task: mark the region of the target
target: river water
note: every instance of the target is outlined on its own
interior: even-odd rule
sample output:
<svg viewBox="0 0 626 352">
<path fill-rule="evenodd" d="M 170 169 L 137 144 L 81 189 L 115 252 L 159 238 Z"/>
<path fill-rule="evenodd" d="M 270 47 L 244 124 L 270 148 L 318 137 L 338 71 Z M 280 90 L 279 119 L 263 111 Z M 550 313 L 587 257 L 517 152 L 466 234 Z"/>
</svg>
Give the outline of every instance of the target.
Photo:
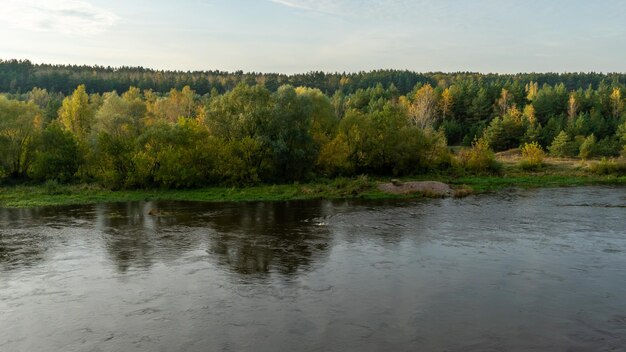
<svg viewBox="0 0 626 352">
<path fill-rule="evenodd" d="M 322 201 L 228 204 L 180 202 L 153 202 L 25 209 L 0 209 L 0 351 L 455 351 L 548 350 L 553 351 L 626 350 L 626 188 L 587 187 L 517 191 L 440 200 L 367 202 L 359 201 Z M 160 216 L 148 216 L 150 209 L 158 209 Z"/>
</svg>

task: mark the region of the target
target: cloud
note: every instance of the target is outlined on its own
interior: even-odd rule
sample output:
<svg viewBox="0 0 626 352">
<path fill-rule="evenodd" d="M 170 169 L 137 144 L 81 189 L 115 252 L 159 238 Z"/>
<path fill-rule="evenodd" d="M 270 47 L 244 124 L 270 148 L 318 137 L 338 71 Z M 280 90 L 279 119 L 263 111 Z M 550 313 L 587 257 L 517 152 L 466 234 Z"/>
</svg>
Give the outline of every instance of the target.
<svg viewBox="0 0 626 352">
<path fill-rule="evenodd" d="M 430 6 L 428 1 L 418 0 L 324 0 L 268 0 L 278 4 L 297 9 L 345 16 L 356 15 L 388 15 L 394 13 L 401 14 L 407 10 L 423 9 Z"/>
<path fill-rule="evenodd" d="M 13 28 L 23 29 L 38 32 L 48 32 L 81 35 L 99 34 L 116 23 L 119 17 L 113 13 L 105 9 L 97 7 L 86 1 L 78 0 L 3 0 L 0 6 L 0 22 L 4 22 Z"/>
<path fill-rule="evenodd" d="M 319 12 L 329 14 L 341 14 L 343 11 L 343 3 L 345 2 L 339 1 L 317 0 L 269 0 L 272 2 L 285 6 L 292 8 L 309 11 Z"/>
<path fill-rule="evenodd" d="M 492 15 L 503 17 L 515 15 L 514 11 L 523 6 L 520 2 L 503 2 L 499 0 L 474 0 L 470 1 L 464 0 L 399 0 L 267 0 L 273 3 L 304 11 L 309 11 L 334 15 L 347 18 L 374 19 L 401 20 L 409 22 L 422 22 L 437 23 L 446 27 L 451 22 L 479 22 Z M 524 0 L 528 2 L 536 2 L 541 0 Z"/>
</svg>

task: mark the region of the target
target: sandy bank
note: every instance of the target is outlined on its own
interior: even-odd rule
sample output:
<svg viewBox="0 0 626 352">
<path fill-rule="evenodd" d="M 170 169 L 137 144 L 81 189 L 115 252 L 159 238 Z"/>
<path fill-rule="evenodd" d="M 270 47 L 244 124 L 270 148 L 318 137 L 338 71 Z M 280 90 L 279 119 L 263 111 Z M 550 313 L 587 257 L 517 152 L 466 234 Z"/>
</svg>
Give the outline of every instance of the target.
<svg viewBox="0 0 626 352">
<path fill-rule="evenodd" d="M 417 193 L 423 194 L 424 196 L 437 197 L 445 197 L 452 196 L 454 192 L 449 185 L 441 182 L 433 181 L 427 181 L 401 182 L 396 181 L 388 183 L 382 183 L 378 185 L 378 189 L 386 193 L 403 195 Z"/>
</svg>

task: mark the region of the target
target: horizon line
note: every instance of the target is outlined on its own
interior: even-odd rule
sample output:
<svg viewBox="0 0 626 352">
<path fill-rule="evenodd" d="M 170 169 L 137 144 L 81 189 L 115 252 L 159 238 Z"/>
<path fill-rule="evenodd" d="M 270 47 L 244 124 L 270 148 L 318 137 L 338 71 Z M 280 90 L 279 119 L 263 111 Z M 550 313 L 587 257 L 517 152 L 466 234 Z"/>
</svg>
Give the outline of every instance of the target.
<svg viewBox="0 0 626 352">
<path fill-rule="evenodd" d="M 4 59 L 0 57 L 0 63 L 13 61 L 24 62 L 28 62 L 35 66 L 52 66 L 83 67 L 100 68 L 116 70 L 123 69 L 140 69 L 158 72 L 187 73 L 217 72 L 231 74 L 241 72 L 244 74 L 279 75 L 290 76 L 307 74 L 312 73 L 322 73 L 330 75 L 350 75 L 382 71 L 391 71 L 408 72 L 420 74 L 470 74 L 493 75 L 510 76 L 530 74 L 556 74 L 560 75 L 571 74 L 599 74 L 603 75 L 622 74 L 626 74 L 626 71 L 525 71 L 512 71 L 508 72 L 463 70 L 451 71 L 422 71 L 406 68 L 382 68 L 366 69 L 355 71 L 334 71 L 316 70 L 312 69 L 307 71 L 294 72 L 290 73 L 281 72 L 259 71 L 245 71 L 242 69 L 232 71 L 217 69 L 169 69 L 148 67 L 136 65 L 122 65 L 118 66 L 114 65 L 92 64 L 82 63 L 78 64 L 74 63 L 65 63 L 37 62 L 27 58 L 22 59 L 14 58 Z"/>
</svg>

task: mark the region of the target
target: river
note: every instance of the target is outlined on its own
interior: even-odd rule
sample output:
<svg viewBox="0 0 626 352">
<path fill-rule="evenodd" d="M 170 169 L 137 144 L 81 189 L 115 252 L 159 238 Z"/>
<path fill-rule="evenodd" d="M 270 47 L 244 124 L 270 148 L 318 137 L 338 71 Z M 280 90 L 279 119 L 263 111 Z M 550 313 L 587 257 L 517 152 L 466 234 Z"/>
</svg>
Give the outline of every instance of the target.
<svg viewBox="0 0 626 352">
<path fill-rule="evenodd" d="M 626 349 L 626 188 L 581 187 L 511 191 L 452 199 L 405 201 L 299 201 L 268 203 L 238 203 L 146 202 L 23 209 L 0 209 L 0 351 L 502 351 L 589 351 Z M 159 216 L 147 215 L 152 208 L 158 210 Z"/>
</svg>

